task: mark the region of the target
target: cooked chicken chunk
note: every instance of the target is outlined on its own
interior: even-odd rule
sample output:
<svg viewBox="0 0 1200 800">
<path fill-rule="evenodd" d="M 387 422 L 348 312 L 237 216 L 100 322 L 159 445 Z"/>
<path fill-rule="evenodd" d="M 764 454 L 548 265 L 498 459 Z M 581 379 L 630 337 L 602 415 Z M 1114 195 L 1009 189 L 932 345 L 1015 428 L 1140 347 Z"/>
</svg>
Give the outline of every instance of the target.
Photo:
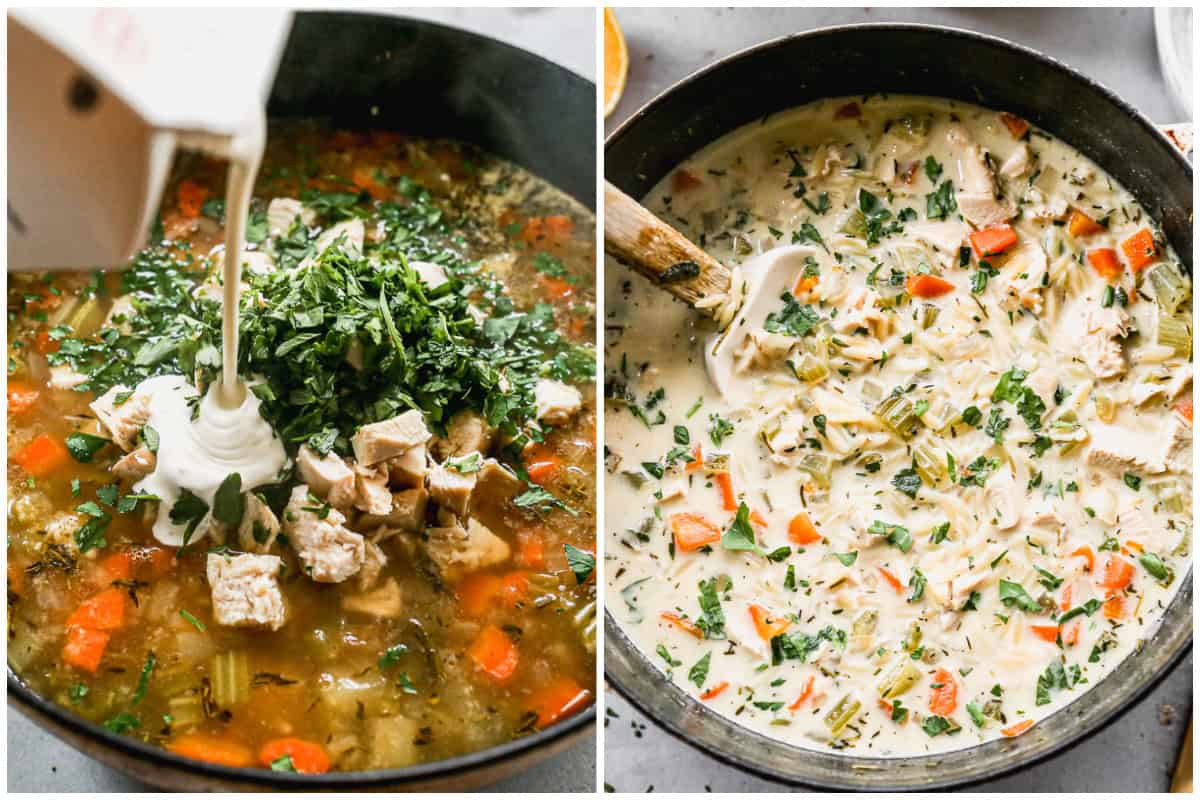
<svg viewBox="0 0 1200 800">
<path fill-rule="evenodd" d="M 301 484 L 294 489 L 284 513 L 283 528 L 298 555 L 306 573 L 315 581 L 337 583 L 345 580 L 360 571 L 365 559 L 365 542 L 362 536 L 347 529 L 345 517 L 335 508 L 318 508 L 311 499 L 309 486 Z"/>
<path fill-rule="evenodd" d="M 409 266 L 415 271 L 420 279 L 428 288 L 433 289 L 444 284 L 449 280 L 444 268 L 440 265 L 434 263 L 414 260 L 408 262 Z"/>
<path fill-rule="evenodd" d="M 342 457 L 332 452 L 323 457 L 307 445 L 302 445 L 297 456 L 297 466 L 300 477 L 308 486 L 314 494 L 339 509 L 347 509 L 356 500 L 356 484 L 355 473 Z"/>
<path fill-rule="evenodd" d="M 1160 433 L 1135 431 L 1116 425 L 1097 424 L 1090 427 L 1091 445 L 1086 457 L 1088 465 L 1094 468 L 1114 471 L 1118 473 L 1131 472 L 1155 474 L 1165 470 L 1164 462 L 1174 445 L 1174 434 L 1170 431 L 1165 439 Z"/>
<path fill-rule="evenodd" d="M 411 449 L 401 455 L 390 458 L 384 463 L 388 470 L 389 480 L 393 487 L 405 487 L 412 488 L 424 486 L 425 480 L 428 473 L 427 447 L 423 445 Z"/>
<path fill-rule="evenodd" d="M 51 377 L 50 382 L 51 388 L 67 390 L 74 389 L 87 381 L 88 377 L 67 365 L 57 365 L 50 368 Z"/>
<path fill-rule="evenodd" d="M 358 463 L 370 466 L 390 458 L 401 455 L 414 448 L 422 447 L 432 438 L 421 413 L 414 408 L 390 419 L 362 426 L 354 435 L 351 442 Z"/>
<path fill-rule="evenodd" d="M 535 386 L 535 402 L 537 410 L 536 415 L 540 421 L 553 425 L 562 425 L 569 421 L 582 407 L 582 396 L 578 390 L 559 381 L 550 379 L 540 379 Z"/>
<path fill-rule="evenodd" d="M 385 515 L 390 513 L 392 505 L 392 494 L 388 485 L 388 471 L 385 465 L 378 465 L 374 467 L 365 467 L 361 465 L 355 465 L 354 469 L 356 490 L 354 502 L 354 506 L 365 513 L 376 515 Z"/>
<path fill-rule="evenodd" d="M 382 527 L 395 531 L 420 532 L 425 528 L 426 511 L 429 495 L 425 488 L 414 488 L 396 492 L 391 494 L 391 507 L 389 512 L 383 515 L 365 514 L 359 517 L 354 526 L 362 530 L 370 530 Z"/>
<path fill-rule="evenodd" d="M 130 482 L 136 482 L 155 471 L 157 459 L 155 454 L 143 445 L 133 450 L 115 462 L 111 468 L 111 472 L 119 479 Z"/>
<path fill-rule="evenodd" d="M 429 557 L 439 568 L 446 580 L 453 580 L 462 575 L 504 562 L 510 557 L 511 550 L 509 545 L 476 520 L 470 519 L 465 529 L 459 525 L 430 528 L 424 546 L 425 551 Z"/>
<path fill-rule="evenodd" d="M 471 496 L 476 484 L 477 473 L 463 473 L 446 465 L 434 464 L 430 469 L 428 486 L 431 498 L 439 507 L 450 511 L 462 519 L 468 516 Z"/>
<path fill-rule="evenodd" d="M 979 228 L 1005 223 L 1017 214 L 1015 206 L 1011 201 L 998 199 L 998 191 L 994 174 L 983 149 L 975 143 L 962 125 L 953 123 L 947 131 L 947 140 L 953 152 L 959 153 L 957 160 L 958 176 L 956 197 L 959 210 L 967 221 Z"/>
<path fill-rule="evenodd" d="M 362 594 L 342 597 L 342 607 L 346 610 L 382 619 L 399 617 L 402 609 L 402 597 L 400 588 L 395 578 L 388 578 L 381 586 L 374 590 Z"/>
<path fill-rule="evenodd" d="M 117 385 L 91 403 L 90 407 L 110 434 L 114 442 L 124 450 L 129 451 L 135 447 L 138 434 L 150 417 L 150 396 L 142 392 L 131 390 L 126 386 Z M 124 398 L 123 402 L 117 403 L 119 398 Z"/>
<path fill-rule="evenodd" d="M 446 437 L 435 437 L 429 447 L 437 460 L 442 461 L 451 456 L 463 455 L 473 452 L 486 453 L 490 447 L 495 430 L 489 426 L 483 416 L 472 410 L 464 410 L 455 414 L 446 425 Z"/>
<path fill-rule="evenodd" d="M 244 514 L 238 530 L 238 544 L 241 549 L 248 552 L 267 553 L 274 543 L 280 530 L 280 524 L 274 513 L 260 497 L 252 492 L 248 492 L 245 496 Z"/>
<path fill-rule="evenodd" d="M 283 596 L 276 579 L 283 564 L 279 557 L 272 555 L 247 554 L 229 555 L 210 553 L 207 560 L 207 578 L 211 587 L 214 618 L 221 625 L 245 627 L 265 627 L 276 631 L 284 624 L 286 616 Z"/>
<path fill-rule="evenodd" d="M 295 221 L 299 216 L 301 224 L 308 226 L 314 224 L 316 220 L 316 214 L 314 210 L 305 207 L 299 200 L 292 198 L 273 198 L 268 205 L 267 214 L 268 231 L 270 236 L 275 237 L 286 235 Z"/>
<path fill-rule="evenodd" d="M 1084 311 L 1084 329 L 1085 335 L 1079 345 L 1079 351 L 1085 363 L 1097 378 L 1107 378 L 1117 376 L 1125 371 L 1126 365 L 1123 357 L 1121 343 L 1116 340 L 1129 334 L 1130 317 L 1124 309 L 1114 304 L 1108 308 L 1092 307 Z"/>
</svg>

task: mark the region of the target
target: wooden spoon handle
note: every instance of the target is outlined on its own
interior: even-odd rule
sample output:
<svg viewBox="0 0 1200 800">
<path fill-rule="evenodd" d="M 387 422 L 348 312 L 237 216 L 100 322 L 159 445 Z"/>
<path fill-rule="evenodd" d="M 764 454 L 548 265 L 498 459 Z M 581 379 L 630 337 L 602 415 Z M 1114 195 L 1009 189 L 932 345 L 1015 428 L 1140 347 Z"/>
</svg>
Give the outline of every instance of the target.
<svg viewBox="0 0 1200 800">
<path fill-rule="evenodd" d="M 691 305 L 704 298 L 728 292 L 731 280 L 730 271 L 674 229 L 610 183 L 605 180 L 604 211 L 605 252 L 652 280 L 659 287 Z"/>
</svg>

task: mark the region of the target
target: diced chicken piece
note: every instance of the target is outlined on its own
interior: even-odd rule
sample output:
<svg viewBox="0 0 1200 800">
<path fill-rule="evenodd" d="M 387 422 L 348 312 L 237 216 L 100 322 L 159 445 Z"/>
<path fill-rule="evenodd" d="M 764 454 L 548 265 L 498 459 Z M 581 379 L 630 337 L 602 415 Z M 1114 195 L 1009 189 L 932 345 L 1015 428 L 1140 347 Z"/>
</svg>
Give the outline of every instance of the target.
<svg viewBox="0 0 1200 800">
<path fill-rule="evenodd" d="M 354 435 L 351 442 L 355 456 L 359 464 L 370 466 L 402 454 L 414 448 L 424 446 L 429 440 L 431 436 L 420 411 L 413 409 L 386 420 L 362 426 Z"/>
<path fill-rule="evenodd" d="M 362 220 L 357 218 L 337 223 L 319 235 L 315 244 L 315 249 L 318 256 L 334 245 L 340 242 L 340 246 L 343 251 L 355 254 L 361 254 L 365 238 L 365 228 Z"/>
<path fill-rule="evenodd" d="M 959 210 L 970 223 L 980 228 L 1005 223 L 1017 214 L 1015 205 L 1007 200 L 999 200 L 995 177 L 982 148 L 973 141 L 962 125 L 952 124 L 947 131 L 947 140 L 951 147 L 951 151 L 957 153 L 958 181 L 956 187 L 956 197 Z"/>
<path fill-rule="evenodd" d="M 243 517 L 238 530 L 238 542 L 240 549 L 249 552 L 267 553 L 273 545 L 280 530 L 280 524 L 274 513 L 260 497 L 251 491 L 245 494 L 245 504 Z"/>
<path fill-rule="evenodd" d="M 1052 529 L 1056 529 L 1062 526 L 1064 522 L 1055 505 L 1047 497 L 1025 512 L 1024 518 L 1028 525 Z"/>
<path fill-rule="evenodd" d="M 463 455 L 474 452 L 486 453 L 490 448 L 495 431 L 478 412 L 467 409 L 454 414 L 446 425 L 446 437 L 434 437 L 430 448 L 435 458 L 443 462 L 447 457 Z"/>
<path fill-rule="evenodd" d="M 305 482 L 313 493 L 336 508 L 344 510 L 350 507 L 356 500 L 356 482 L 355 473 L 342 457 L 332 452 L 322 457 L 306 444 L 300 448 L 297 458 L 297 466 L 301 480 Z"/>
<path fill-rule="evenodd" d="M 423 543 L 426 554 L 439 568 L 444 578 L 451 581 L 459 576 L 507 561 L 511 554 L 511 547 L 476 519 L 469 519 L 466 529 L 458 525 L 429 528 L 427 534 L 429 538 Z"/>
<path fill-rule="evenodd" d="M 1001 176 L 1010 180 L 1015 180 L 1029 173 L 1033 163 L 1032 154 L 1027 143 L 1020 143 L 1017 147 L 1002 164 L 999 171 Z"/>
<path fill-rule="evenodd" d="M 380 587 L 372 591 L 357 595 L 350 596 L 342 595 L 342 607 L 346 610 L 382 619 L 399 617 L 402 607 L 402 597 L 400 588 L 395 578 L 388 578 Z"/>
<path fill-rule="evenodd" d="M 103 323 L 103 327 L 117 327 L 124 332 L 128 332 L 129 328 L 128 322 L 136 312 L 134 308 L 132 295 L 122 295 L 115 300 L 109 310 Z"/>
<path fill-rule="evenodd" d="M 1091 445 L 1086 457 L 1088 465 L 1094 468 L 1108 470 L 1121 474 L 1128 472 L 1156 474 L 1166 470 L 1164 462 L 1175 446 L 1175 433 L 1170 431 L 1165 439 L 1159 431 L 1148 432 L 1134 431 L 1115 425 L 1097 424 L 1090 427 Z"/>
<path fill-rule="evenodd" d="M 925 243 L 946 257 L 958 258 L 958 248 L 961 247 L 968 233 L 968 228 L 959 220 L 945 220 L 909 224 L 905 229 L 906 234 L 918 241 Z"/>
<path fill-rule="evenodd" d="M 1015 481 L 1010 471 L 1002 469 L 988 481 L 987 492 L 988 508 L 995 513 L 994 523 L 999 530 L 1008 530 L 1016 526 L 1021 521 L 1021 512 L 1024 499 L 1024 491 Z"/>
<path fill-rule="evenodd" d="M 428 459 L 426 446 L 422 445 L 411 449 L 400 455 L 388 459 L 385 463 L 389 473 L 389 481 L 393 487 L 423 487 L 428 473 Z"/>
<path fill-rule="evenodd" d="M 1130 400 L 1134 406 L 1139 406 L 1148 402 L 1153 398 L 1161 396 L 1163 402 L 1169 402 L 1174 400 L 1192 385 L 1193 377 L 1193 371 L 1190 364 L 1185 364 L 1178 368 L 1171 370 L 1171 376 L 1169 380 L 1157 383 L 1141 383 L 1132 388 L 1130 395 Z"/>
<path fill-rule="evenodd" d="M 493 459 L 488 459 L 480 469 L 472 501 L 471 515 L 489 529 L 507 536 L 513 533 L 510 517 L 512 500 L 527 489 L 527 485 L 510 470 Z"/>
<path fill-rule="evenodd" d="M 269 253 L 262 251 L 242 251 L 241 262 L 242 269 L 251 273 L 260 275 L 272 272 L 275 268 L 275 261 Z M 219 246 L 219 249 L 215 247 L 212 256 L 215 271 L 219 272 L 223 270 L 225 257 L 223 246 Z M 215 299 L 221 300 L 221 288 L 217 285 Z"/>
<path fill-rule="evenodd" d="M 50 368 L 51 377 L 50 382 L 50 386 L 55 389 L 70 390 L 79 386 L 87 381 L 88 377 L 69 366 L 65 365 L 57 365 Z"/>
<path fill-rule="evenodd" d="M 363 591 L 368 591 L 374 587 L 388 561 L 387 556 L 375 540 L 366 539 L 364 545 L 364 562 L 356 577 L 357 587 Z"/>
<path fill-rule="evenodd" d="M 207 578 L 211 587 L 214 618 L 221 625 L 243 627 L 265 627 L 276 631 L 284 624 L 286 616 L 283 596 L 276 579 L 282 566 L 282 559 L 273 555 L 248 554 L 228 555 L 210 553 L 207 560 Z"/>
<path fill-rule="evenodd" d="M 477 473 L 463 473 L 444 465 L 434 464 L 430 469 L 428 486 L 431 499 L 441 508 L 450 511 L 460 518 L 468 517 L 471 496 L 476 484 Z"/>
<path fill-rule="evenodd" d="M 373 467 L 365 467 L 361 465 L 354 466 L 356 492 L 353 504 L 358 509 L 371 515 L 386 515 L 391 512 L 392 504 L 392 494 L 388 485 L 389 473 L 385 465 L 377 465 Z"/>
<path fill-rule="evenodd" d="M 833 322 L 834 330 L 841 333 L 850 333 L 861 328 L 869 329 L 873 337 L 881 340 L 886 336 L 890 323 L 890 314 L 885 314 L 882 309 L 882 298 L 874 289 L 864 286 L 854 288 L 849 292 L 837 317 Z"/>
<path fill-rule="evenodd" d="M 429 496 L 427 490 L 419 487 L 391 493 L 391 507 L 389 513 L 383 515 L 365 514 L 358 518 L 354 526 L 362 530 L 384 528 L 391 532 L 400 531 L 416 533 L 424 530 Z"/>
<path fill-rule="evenodd" d="M 1177 417 L 1172 417 L 1168 424 L 1163 460 L 1164 466 L 1168 470 L 1189 475 L 1192 471 L 1192 430 L 1190 425 L 1185 424 Z"/>
<path fill-rule="evenodd" d="M 537 410 L 536 416 L 540 421 L 553 425 L 561 425 L 567 423 L 582 407 L 582 395 L 578 390 L 557 380 L 540 378 L 535 386 L 535 402 Z"/>
<path fill-rule="evenodd" d="M 111 471 L 118 479 L 133 483 L 138 481 L 152 473 L 156 467 L 156 455 L 143 445 L 130 452 L 121 458 L 111 467 Z"/>
<path fill-rule="evenodd" d="M 1019 244 L 1005 259 L 1001 270 L 1000 279 L 1006 290 L 1006 306 L 1013 309 L 1022 308 L 1038 313 L 1042 312 L 1044 283 L 1047 273 L 1047 260 L 1046 255 L 1040 244 L 1034 239 L 1023 239 Z"/>
<path fill-rule="evenodd" d="M 295 549 L 306 572 L 314 581 L 336 583 L 350 578 L 360 570 L 366 557 L 364 537 L 345 528 L 346 518 L 335 508 L 315 509 L 310 497 L 311 492 L 308 486 L 302 484 L 294 488 L 284 513 L 283 529 Z"/>
<path fill-rule="evenodd" d="M 1079 345 L 1080 354 L 1085 363 L 1097 378 L 1107 378 L 1117 376 L 1125 371 L 1126 366 L 1123 356 L 1121 344 L 1115 339 L 1129 335 L 1129 316 L 1124 309 L 1114 304 L 1108 308 L 1092 307 L 1084 311 L 1084 336 Z"/>
<path fill-rule="evenodd" d="M 268 232 L 270 236 L 275 237 L 286 235 L 298 216 L 303 225 L 310 226 L 316 222 L 316 214 L 314 210 L 305 207 L 299 200 L 292 198 L 273 198 L 268 205 L 267 214 Z"/>
<path fill-rule="evenodd" d="M 446 283 L 449 279 L 444 269 L 441 265 L 429 262 L 419 261 L 409 261 L 408 264 L 417 274 L 420 279 L 428 288 L 433 289 Z"/>
<path fill-rule="evenodd" d="M 150 396 L 139 391 L 132 391 L 126 387 L 117 385 L 91 403 L 90 407 L 111 435 L 114 442 L 124 450 L 129 451 L 135 447 L 138 434 L 150 417 Z M 117 405 L 117 398 L 123 395 L 128 395 L 124 401 Z"/>
</svg>

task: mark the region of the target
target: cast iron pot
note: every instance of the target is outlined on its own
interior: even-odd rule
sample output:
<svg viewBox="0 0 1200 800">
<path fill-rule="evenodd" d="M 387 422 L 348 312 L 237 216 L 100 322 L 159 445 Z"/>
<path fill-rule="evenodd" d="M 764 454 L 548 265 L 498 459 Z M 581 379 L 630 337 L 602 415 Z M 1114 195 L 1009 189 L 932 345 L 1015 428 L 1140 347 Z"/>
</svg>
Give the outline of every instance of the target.
<svg viewBox="0 0 1200 800">
<path fill-rule="evenodd" d="M 525 51 L 482 36 L 423 21 L 378 15 L 331 13 L 299 13 L 288 41 L 267 110 L 271 118 L 327 117 L 341 127 L 390 129 L 413 135 L 448 137 L 469 142 L 522 166 L 595 209 L 595 85 L 561 67 Z M 466 790 L 513 775 L 561 751 L 593 732 L 596 716 L 594 707 L 531 735 L 475 753 L 399 769 L 308 775 L 230 768 L 200 763 L 110 732 L 39 697 L 9 668 L 8 693 L 10 704 L 61 739 L 110 766 L 155 786 L 182 791 L 357 790 Z"/>
<path fill-rule="evenodd" d="M 608 137 L 605 148 L 605 177 L 632 197 L 641 197 L 685 158 L 738 127 L 777 112 L 826 97 L 890 93 L 948 97 L 1018 114 L 1077 148 L 1129 189 L 1159 222 L 1189 272 L 1192 266 L 1192 169 L 1176 148 L 1139 112 L 1099 84 L 1044 55 L 997 38 L 961 30 L 911 24 L 866 24 L 826 28 L 780 38 L 737 53 L 691 75 L 640 109 Z M 688 697 L 653 665 L 625 634 L 611 613 L 606 612 L 605 670 L 608 681 L 637 708 L 677 736 L 729 764 L 774 780 L 831 789 L 896 791 L 936 789 L 990 779 L 1035 763 L 1099 730 L 1153 688 L 1191 646 L 1192 588 L 1190 570 L 1156 634 L 1142 648 L 1079 699 L 1020 736 L 941 755 L 893 759 L 855 757 L 796 748 L 745 729 Z M 607 279 L 620 279 L 619 266 Z"/>
</svg>

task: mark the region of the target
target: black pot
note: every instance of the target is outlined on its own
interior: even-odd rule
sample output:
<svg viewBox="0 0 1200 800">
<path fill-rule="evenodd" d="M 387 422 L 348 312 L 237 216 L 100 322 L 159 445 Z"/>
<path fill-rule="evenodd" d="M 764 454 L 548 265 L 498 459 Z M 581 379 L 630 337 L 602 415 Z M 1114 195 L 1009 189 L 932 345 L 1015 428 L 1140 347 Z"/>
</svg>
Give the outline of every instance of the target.
<svg viewBox="0 0 1200 800">
<path fill-rule="evenodd" d="M 270 118 L 329 117 L 338 127 L 389 129 L 412 135 L 447 137 L 471 143 L 523 167 L 595 209 L 595 85 L 558 65 L 518 48 L 482 36 L 424 21 L 381 15 L 298 12 L 276 78 L 268 108 Z M 224 767 L 190 760 L 130 738 L 114 734 L 34 694 L 9 667 L 8 694 L 10 705 L 77 749 L 140 780 L 159 787 L 183 791 L 358 790 L 467 790 L 514 775 L 568 747 L 594 731 L 596 715 L 594 707 L 531 735 L 489 749 L 433 763 L 366 772 L 306 775 Z"/>
<path fill-rule="evenodd" d="M 605 178 L 633 197 L 641 197 L 684 159 L 734 129 L 773 113 L 827 97 L 888 93 L 947 97 L 1017 114 L 1055 135 L 1089 157 L 1132 192 L 1159 223 L 1189 273 L 1192 267 L 1192 169 L 1184 157 L 1145 117 L 1101 85 L 1043 54 L 987 35 L 934 26 L 890 23 L 837 26 L 784 37 L 739 52 L 689 76 L 640 109 L 609 136 L 605 146 Z M 729 764 L 774 780 L 831 789 L 864 790 L 929 790 L 991 779 L 1045 758 L 1103 727 L 1143 697 L 1190 649 L 1192 628 L 1192 587 L 1190 570 L 1154 638 L 1083 696 L 1021 736 L 942 755 L 887 759 L 824 753 L 786 745 L 739 726 L 692 700 L 647 660 L 610 615 L 606 614 L 605 670 L 608 682 L 638 708 L 677 736 Z M 611 269 L 608 280 L 621 280 L 620 266 Z"/>
</svg>

